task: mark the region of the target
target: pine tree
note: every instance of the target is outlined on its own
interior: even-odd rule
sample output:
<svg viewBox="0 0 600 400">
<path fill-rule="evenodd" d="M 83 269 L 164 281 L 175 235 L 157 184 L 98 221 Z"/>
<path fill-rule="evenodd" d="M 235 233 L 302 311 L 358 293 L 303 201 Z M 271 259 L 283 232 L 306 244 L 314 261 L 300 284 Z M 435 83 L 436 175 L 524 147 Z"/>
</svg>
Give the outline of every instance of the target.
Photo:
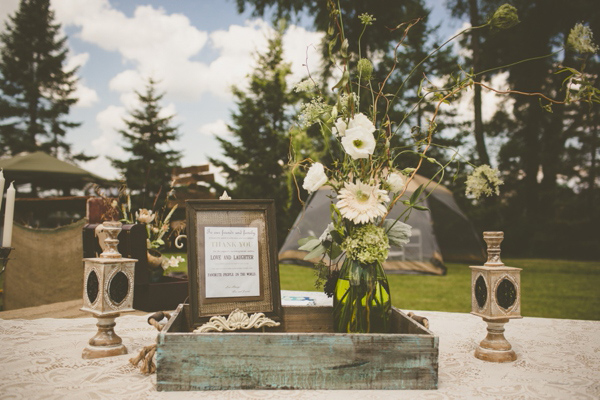
<svg viewBox="0 0 600 400">
<path fill-rule="evenodd" d="M 111 159 L 113 166 L 123 174 L 128 187 L 135 193 L 140 195 L 142 205 L 148 207 L 161 190 L 167 190 L 170 184 L 172 168 L 179 165 L 180 152 L 169 148 L 170 144 L 179 137 L 176 126 L 172 126 L 173 115 L 162 117 L 160 103 L 165 93 L 157 93 L 156 88 L 157 82 L 150 78 L 147 83 L 145 93 L 136 92 L 141 107 L 130 112 L 130 119 L 124 119 L 127 128 L 119 131 L 128 144 L 124 146 L 125 150 L 131 153 L 131 157 L 125 161 Z"/>
<path fill-rule="evenodd" d="M 65 72 L 63 68 L 67 55 L 66 37 L 61 37 L 60 24 L 54 23 L 54 12 L 50 9 L 49 0 L 22 0 L 18 10 L 6 24 L 6 31 L 0 35 L 0 148 L 4 154 L 17 154 L 23 151 L 31 152 L 42 150 L 54 155 L 63 155 L 69 157 L 71 153 L 70 145 L 64 140 L 67 129 L 81 125 L 65 118 L 70 108 L 78 100 L 73 96 L 76 86 L 76 68 Z M 72 158 L 90 159 L 81 154 Z"/>
<path fill-rule="evenodd" d="M 284 63 L 282 43 L 283 27 L 275 35 L 268 40 L 268 49 L 266 53 L 258 55 L 257 64 L 249 79 L 249 88 L 247 92 L 235 86 L 233 91 L 238 109 L 232 116 L 233 123 L 229 128 L 233 135 L 233 139 L 217 138 L 223 150 L 223 154 L 231 161 L 211 158 L 210 163 L 221 168 L 226 178 L 232 198 L 274 198 L 277 212 L 278 238 L 284 239 L 300 207 L 292 200 L 296 197 L 288 188 L 285 169 L 288 160 L 289 142 L 288 133 L 292 120 L 288 110 L 296 100 L 286 84 L 286 77 L 291 73 L 289 64 Z M 294 205 L 290 210 L 288 206 L 291 201 Z"/>
</svg>

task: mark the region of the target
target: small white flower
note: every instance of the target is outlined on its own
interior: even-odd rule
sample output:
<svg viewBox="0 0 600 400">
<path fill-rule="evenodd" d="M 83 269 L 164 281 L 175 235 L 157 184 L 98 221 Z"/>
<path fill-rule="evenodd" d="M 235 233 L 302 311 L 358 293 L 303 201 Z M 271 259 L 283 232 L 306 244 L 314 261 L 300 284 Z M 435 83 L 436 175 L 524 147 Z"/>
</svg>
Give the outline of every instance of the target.
<svg viewBox="0 0 600 400">
<path fill-rule="evenodd" d="M 333 223 L 329 223 L 325 230 L 324 231 L 319 238 L 319 241 L 323 243 L 326 242 L 331 242 L 333 239 L 331 235 L 331 230 L 332 232 L 335 228 Z"/>
<path fill-rule="evenodd" d="M 498 187 L 504 183 L 500 177 L 500 172 L 496 169 L 489 166 L 489 165 L 484 164 L 474 169 L 473 173 L 467 177 L 466 184 L 466 195 L 471 196 L 477 199 L 484 195 L 489 197 L 493 194 L 499 195 L 500 191 Z"/>
<path fill-rule="evenodd" d="M 294 86 L 294 91 L 297 92 L 307 92 L 313 90 L 316 86 L 314 82 L 310 79 L 305 79 Z"/>
<path fill-rule="evenodd" d="M 398 193 L 404 188 L 405 184 L 405 180 L 404 175 L 395 172 L 390 174 L 387 180 L 387 183 L 389 187 L 391 192 L 396 193 Z"/>
<path fill-rule="evenodd" d="M 356 183 L 346 182 L 343 189 L 342 188 L 337 196 L 338 200 L 337 206 L 342 216 L 356 224 L 361 224 L 368 223 L 386 214 L 387 209 L 384 203 L 390 200 L 385 190 L 380 189 L 378 185 L 373 186 L 363 183 L 358 179 Z"/>
<path fill-rule="evenodd" d="M 185 261 L 183 257 L 179 256 L 175 257 L 176 256 L 171 256 L 167 263 L 163 263 L 162 265 L 165 270 L 172 267 L 178 267 L 181 262 Z"/>
<path fill-rule="evenodd" d="M 592 30 L 588 27 L 578 22 L 571 30 L 567 40 L 567 46 L 577 52 L 581 54 L 588 53 L 596 53 L 598 50 L 598 46 L 594 44 L 593 39 L 593 35 Z"/>
<path fill-rule="evenodd" d="M 148 224 L 152 222 L 155 218 L 156 215 L 151 210 L 145 209 L 140 209 L 140 210 L 136 212 L 136 220 L 140 223 L 144 224 Z"/>
<path fill-rule="evenodd" d="M 308 171 L 303 183 L 303 188 L 309 192 L 309 193 L 313 193 L 326 183 L 328 179 L 325 173 L 323 164 L 317 162 L 312 165 Z"/>
<path fill-rule="evenodd" d="M 346 153 L 354 159 L 358 159 L 367 158 L 372 155 L 375 149 L 376 143 L 374 136 L 367 130 L 362 127 L 358 126 L 356 127 L 347 129 L 344 136 L 341 141 L 343 147 Z"/>
<path fill-rule="evenodd" d="M 348 127 L 349 129 L 358 127 L 362 128 L 368 132 L 368 133 L 372 133 L 375 131 L 375 127 L 371 121 L 368 117 L 361 113 L 357 113 L 349 122 Z"/>
<path fill-rule="evenodd" d="M 346 129 L 347 127 L 346 123 L 342 118 L 338 118 L 336 122 L 334 127 L 332 127 L 332 132 L 338 136 L 341 137 L 345 136 Z"/>
</svg>

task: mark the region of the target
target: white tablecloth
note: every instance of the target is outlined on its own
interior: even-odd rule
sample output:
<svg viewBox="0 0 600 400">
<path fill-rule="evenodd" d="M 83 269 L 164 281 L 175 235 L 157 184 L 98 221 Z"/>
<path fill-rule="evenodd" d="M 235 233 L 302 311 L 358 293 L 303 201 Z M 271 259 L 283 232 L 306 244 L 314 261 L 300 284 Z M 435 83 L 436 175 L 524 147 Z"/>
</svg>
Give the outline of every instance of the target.
<svg viewBox="0 0 600 400">
<path fill-rule="evenodd" d="M 157 331 L 146 323 L 146 317 L 125 315 L 118 318 L 116 330 L 129 350 L 129 355 L 92 360 L 82 360 L 81 352 L 96 331 L 94 318 L 19 320 L 0 320 L 0 399 L 172 399 L 345 399 L 482 399 L 493 398 L 528 399 L 600 399 L 600 321 L 589 321 L 528 318 L 510 321 L 506 326 L 506 336 L 519 356 L 514 363 L 498 364 L 484 362 L 474 358 L 473 353 L 478 342 L 485 337 L 486 325 L 479 317 L 468 314 L 422 311 L 414 313 L 429 318 L 431 330 L 440 337 L 439 372 L 439 389 L 431 391 L 257 391 L 189 392 L 156 392 L 156 375 L 145 376 L 128 363 L 129 358 L 137 354 L 141 348 L 155 342 Z"/>
</svg>

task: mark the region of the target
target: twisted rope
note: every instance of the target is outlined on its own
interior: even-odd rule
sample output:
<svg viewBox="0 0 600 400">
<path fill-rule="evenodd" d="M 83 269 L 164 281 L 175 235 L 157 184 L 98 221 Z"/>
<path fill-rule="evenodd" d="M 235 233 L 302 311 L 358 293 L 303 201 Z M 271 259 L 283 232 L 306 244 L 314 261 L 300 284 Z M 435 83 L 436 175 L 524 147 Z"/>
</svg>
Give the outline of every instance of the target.
<svg viewBox="0 0 600 400">
<path fill-rule="evenodd" d="M 155 343 L 154 345 L 145 346 L 140 352 L 138 356 L 130 359 L 129 362 L 136 367 L 141 363 L 140 370 L 143 374 L 152 374 L 156 372 L 156 365 L 153 359 L 155 355 L 157 347 Z M 148 324 L 154 326 L 160 333 L 165 325 L 158 322 L 166 318 L 168 323 L 171 317 L 170 313 L 162 312 L 158 312 L 148 317 Z"/>
</svg>

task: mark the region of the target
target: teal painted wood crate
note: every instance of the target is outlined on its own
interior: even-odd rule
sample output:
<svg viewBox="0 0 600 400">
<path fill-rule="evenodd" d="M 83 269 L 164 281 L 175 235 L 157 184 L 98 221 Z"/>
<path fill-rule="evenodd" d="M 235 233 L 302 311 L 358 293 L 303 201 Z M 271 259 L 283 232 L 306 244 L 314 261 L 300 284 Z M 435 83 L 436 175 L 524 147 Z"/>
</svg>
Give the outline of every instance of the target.
<svg viewBox="0 0 600 400">
<path fill-rule="evenodd" d="M 284 306 L 281 327 L 267 328 L 268 332 L 201 333 L 195 334 L 188 332 L 188 304 L 180 305 L 164 330 L 157 335 L 157 390 L 163 391 L 258 389 L 341 389 L 345 390 L 368 389 L 372 390 L 437 389 L 438 379 L 438 337 L 398 309 L 392 309 L 392 334 L 353 334 L 333 333 L 331 307 L 307 306 Z"/>
</svg>

